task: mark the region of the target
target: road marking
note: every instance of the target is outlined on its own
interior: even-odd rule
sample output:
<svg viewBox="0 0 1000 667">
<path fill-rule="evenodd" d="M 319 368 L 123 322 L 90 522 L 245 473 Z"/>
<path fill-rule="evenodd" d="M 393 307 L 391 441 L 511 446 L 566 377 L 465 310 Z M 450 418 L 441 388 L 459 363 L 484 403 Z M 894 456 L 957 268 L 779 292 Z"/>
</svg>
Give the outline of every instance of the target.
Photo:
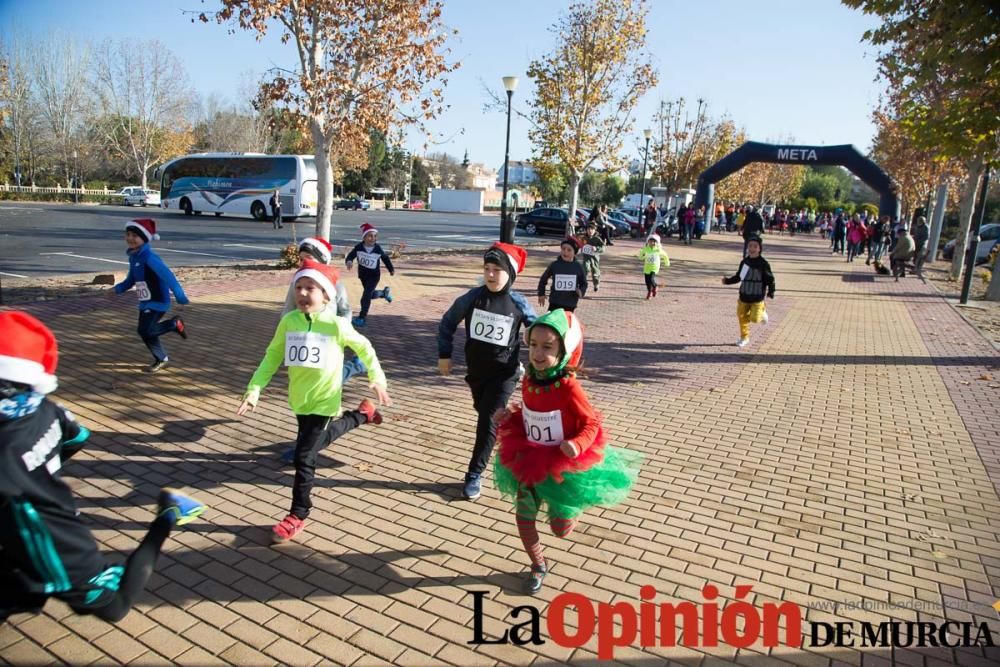
<svg viewBox="0 0 1000 667">
<path fill-rule="evenodd" d="M 226 259 L 238 260 L 247 258 L 220 255 L 216 254 L 199 252 L 168 249 L 162 247 L 155 249 L 159 252 L 171 252 L 176 253 L 197 255 L 221 258 Z"/>
<path fill-rule="evenodd" d="M 129 263 L 127 262 L 96 257 L 86 256 L 65 252 L 51 252 L 49 253 L 38 253 L 41 255 L 54 255 L 71 257 L 105 262 L 126 265 Z"/>
<path fill-rule="evenodd" d="M 427 238 L 439 239 L 454 238 L 463 238 L 465 235 L 457 234 L 449 234 L 445 235 L 432 235 Z"/>
<path fill-rule="evenodd" d="M 243 244 L 223 244 L 224 247 L 237 247 L 270 251 L 280 251 L 282 247 L 268 247 L 258 246 Z"/>
<path fill-rule="evenodd" d="M 28 278 L 28 276 L 17 274 L 5 272 L 0 271 L 0 275 L 1 275 L 20 278 Z"/>
</svg>

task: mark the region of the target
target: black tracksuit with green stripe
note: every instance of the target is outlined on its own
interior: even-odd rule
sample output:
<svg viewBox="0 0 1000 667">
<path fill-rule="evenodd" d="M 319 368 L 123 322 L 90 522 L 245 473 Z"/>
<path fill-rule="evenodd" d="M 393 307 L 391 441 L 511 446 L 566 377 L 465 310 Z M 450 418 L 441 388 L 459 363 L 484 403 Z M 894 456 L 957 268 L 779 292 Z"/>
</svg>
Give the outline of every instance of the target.
<svg viewBox="0 0 1000 667">
<path fill-rule="evenodd" d="M 85 605 L 98 597 L 101 590 L 91 593 L 100 583 L 99 578 L 107 566 L 88 528 L 78 516 L 71 490 L 58 474 L 62 463 L 80 449 L 90 433 L 64 408 L 40 395 L 31 395 L 30 400 L 38 404 L 26 415 L 11 418 L 0 412 L 0 587 L 5 595 L 0 596 L 0 622 L 11 613 L 40 608 L 48 596 L 60 597 L 72 605 Z"/>
</svg>

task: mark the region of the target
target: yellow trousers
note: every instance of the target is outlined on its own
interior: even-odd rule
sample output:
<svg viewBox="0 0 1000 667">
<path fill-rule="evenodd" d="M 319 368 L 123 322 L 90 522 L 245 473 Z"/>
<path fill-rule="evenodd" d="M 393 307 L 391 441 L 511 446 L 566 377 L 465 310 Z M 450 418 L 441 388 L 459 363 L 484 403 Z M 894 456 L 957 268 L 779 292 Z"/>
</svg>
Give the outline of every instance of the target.
<svg viewBox="0 0 1000 667">
<path fill-rule="evenodd" d="M 763 301 L 752 303 L 748 303 L 738 299 L 737 312 L 740 329 L 741 340 L 749 337 L 751 323 L 761 323 L 765 312 L 765 304 Z"/>
</svg>

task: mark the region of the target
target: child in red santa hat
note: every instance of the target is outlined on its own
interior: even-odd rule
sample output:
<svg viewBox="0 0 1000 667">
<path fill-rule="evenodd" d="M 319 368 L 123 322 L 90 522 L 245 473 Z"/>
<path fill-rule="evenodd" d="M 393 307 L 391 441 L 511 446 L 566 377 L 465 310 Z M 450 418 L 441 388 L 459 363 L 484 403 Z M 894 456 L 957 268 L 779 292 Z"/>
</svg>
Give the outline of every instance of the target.
<svg viewBox="0 0 1000 667">
<path fill-rule="evenodd" d="M 175 490 L 164 488 L 159 494 L 157 515 L 143 540 L 123 565 L 108 563 L 76 507 L 71 490 L 60 475 L 61 466 L 83 447 L 90 433 L 67 410 L 45 396 L 56 389 L 57 343 L 51 331 L 37 319 L 21 311 L 0 312 L 0 448 L 0 590 L 0 623 L 16 612 L 39 613 L 50 596 L 66 602 L 77 614 L 92 614 L 111 623 L 124 618 L 145 586 L 163 544 L 175 526 L 186 524 L 202 514 L 206 506 Z"/>
<path fill-rule="evenodd" d="M 353 260 L 358 259 L 358 276 L 361 281 L 363 289 L 361 300 L 361 310 L 358 316 L 352 320 L 352 324 L 359 327 L 365 326 L 372 299 L 377 298 L 383 298 L 390 304 L 393 300 L 391 290 L 388 286 L 382 290 L 376 290 L 381 279 L 380 266 L 384 262 L 391 277 L 394 275 L 394 268 L 389 256 L 377 242 L 377 229 L 369 223 L 364 223 L 361 227 L 362 241 L 353 248 L 345 259 L 348 270 L 352 268 Z"/>
<path fill-rule="evenodd" d="M 335 294 L 336 272 L 334 268 L 307 259 L 292 277 L 298 309 L 282 317 L 262 361 L 251 379 L 237 412 L 239 416 L 255 409 L 261 393 L 282 363 L 288 368 L 288 401 L 299 422 L 294 456 L 295 474 L 290 513 L 273 528 L 273 540 L 280 543 L 293 539 L 303 528 L 312 508 L 311 491 L 314 484 L 316 459 L 322 449 L 347 432 L 366 423 L 379 424 L 383 420 L 372 401 L 364 399 L 357 410 L 342 411 L 342 368 L 345 346 L 353 349 L 366 365 L 371 386 L 379 404 L 391 405 L 385 378 L 371 343 L 327 306 Z"/>
<path fill-rule="evenodd" d="M 522 247 L 497 242 L 485 252 L 483 269 L 484 285 L 474 288 L 456 300 L 442 318 L 438 333 L 439 373 L 448 376 L 452 369 L 453 338 L 459 323 L 464 321 L 466 329 L 465 357 L 467 365 L 466 381 L 472 393 L 473 405 L 478 415 L 475 445 L 464 481 L 463 494 L 469 501 L 478 498 L 481 492 L 481 476 L 489 461 L 496 440 L 496 425 L 491 418 L 498 409 L 505 407 L 515 388 L 519 375 L 520 329 L 534 321 L 537 315 L 524 296 L 512 289 L 514 278 L 525 269 L 527 253 Z"/>
<path fill-rule="evenodd" d="M 615 505 L 626 498 L 638 475 L 640 455 L 607 445 L 608 439 L 602 427 L 602 418 L 591 405 L 576 376 L 582 353 L 583 332 L 575 314 L 557 308 L 536 319 L 528 330 L 529 368 L 522 384 L 523 407 L 500 408 L 493 417 L 499 424 L 500 449 L 494 463 L 494 481 L 502 494 L 514 500 L 518 531 L 531 563 L 531 571 L 525 583 L 526 592 L 533 594 L 539 591 L 548 569 L 536 527 L 536 518 L 543 505 L 547 505 L 550 528 L 557 537 L 566 537 L 572 531 L 580 514 L 590 507 Z"/>
<path fill-rule="evenodd" d="M 153 362 L 145 371 L 153 373 L 160 371 L 169 361 L 168 355 L 159 337 L 168 332 L 177 332 L 182 338 L 187 339 L 187 329 L 181 317 L 174 317 L 163 323 L 159 322 L 170 308 L 172 291 L 179 305 L 189 303 L 183 289 L 170 269 L 152 249 L 150 242 L 160 238 L 156 231 L 156 222 L 151 219 L 136 219 L 125 223 L 125 239 L 129 264 L 129 272 L 126 278 L 109 290 L 108 295 L 113 296 L 135 288 L 138 300 L 138 333 L 153 356 Z"/>
</svg>

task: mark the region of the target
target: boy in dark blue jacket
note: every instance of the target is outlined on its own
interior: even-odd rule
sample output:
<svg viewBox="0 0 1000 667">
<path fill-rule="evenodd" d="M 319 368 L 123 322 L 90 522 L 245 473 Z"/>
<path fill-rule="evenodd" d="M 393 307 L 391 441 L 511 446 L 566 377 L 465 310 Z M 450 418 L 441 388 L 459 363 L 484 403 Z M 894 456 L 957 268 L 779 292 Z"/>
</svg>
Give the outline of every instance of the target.
<svg viewBox="0 0 1000 667">
<path fill-rule="evenodd" d="M 163 334 L 174 331 L 186 340 L 187 334 L 184 322 L 177 316 L 164 323 L 159 322 L 170 308 L 172 291 L 179 304 L 187 304 L 189 301 L 176 278 L 160 257 L 152 250 L 149 243 L 160 238 L 155 229 L 155 222 L 151 219 L 136 219 L 128 222 L 125 227 L 125 240 L 128 247 L 129 272 L 124 281 L 115 285 L 109 295 L 120 294 L 135 287 L 139 303 L 138 333 L 155 359 L 145 372 L 155 373 L 162 369 L 169 361 L 167 353 L 159 339 Z"/>
<path fill-rule="evenodd" d="M 439 373 L 448 376 L 452 369 L 453 338 L 459 323 L 464 321 L 466 329 L 465 355 L 468 372 L 465 379 L 471 390 L 474 408 L 478 415 L 475 445 L 464 482 L 463 495 L 470 500 L 478 498 L 481 491 L 481 475 L 489 462 L 496 438 L 496 426 L 492 418 L 497 409 L 505 408 L 515 388 L 519 375 L 520 328 L 534 322 L 537 315 L 524 296 L 510 288 L 516 276 L 526 265 L 527 251 L 517 246 L 497 242 L 484 255 L 484 285 L 474 288 L 457 299 L 441 319 L 438 334 Z"/>
<path fill-rule="evenodd" d="M 124 618 L 146 585 L 163 544 L 175 526 L 187 524 L 203 513 L 205 505 L 170 488 L 159 493 L 157 514 L 140 544 L 122 565 L 108 561 L 76 508 L 72 492 L 61 476 L 61 467 L 82 448 L 90 433 L 67 410 L 46 396 L 56 388 L 57 343 L 51 331 L 31 315 L 18 311 L 0 312 L 0 419 L 0 624 L 15 613 L 38 613 L 51 596 L 64 601 L 78 614 L 91 614 L 112 623 Z"/>
<path fill-rule="evenodd" d="M 390 286 L 380 290 L 376 289 L 381 279 L 380 266 L 383 261 L 391 276 L 394 275 L 394 268 L 388 255 L 377 242 L 377 229 L 369 223 L 364 223 L 360 228 L 362 232 L 362 242 L 357 244 L 345 258 L 347 270 L 351 270 L 353 261 L 357 259 L 359 265 L 358 276 L 362 283 L 363 291 L 361 299 L 361 310 L 358 316 L 352 319 L 352 324 L 357 327 L 364 327 L 372 298 L 383 298 L 390 304 L 393 299 Z"/>
</svg>

